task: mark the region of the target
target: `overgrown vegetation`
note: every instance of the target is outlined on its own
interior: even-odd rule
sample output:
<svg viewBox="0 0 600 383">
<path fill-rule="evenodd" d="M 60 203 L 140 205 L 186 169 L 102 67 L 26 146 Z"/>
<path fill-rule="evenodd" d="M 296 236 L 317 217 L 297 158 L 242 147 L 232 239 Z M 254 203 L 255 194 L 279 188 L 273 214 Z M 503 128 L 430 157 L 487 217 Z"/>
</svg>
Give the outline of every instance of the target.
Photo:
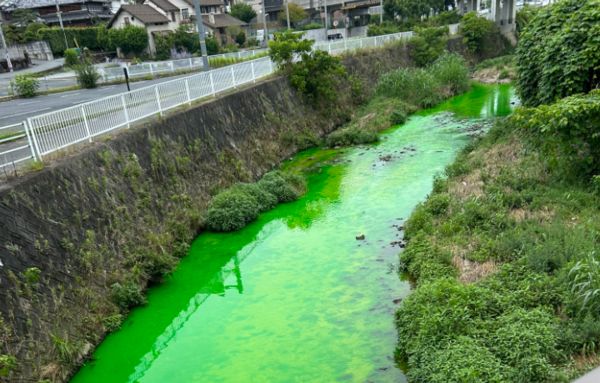
<svg viewBox="0 0 600 383">
<path fill-rule="evenodd" d="M 420 67 L 426 66 L 432 63 L 443 54 L 446 46 L 448 31 L 447 27 L 442 27 L 438 28 L 428 28 L 418 29 L 415 36 L 409 41 L 409 46 L 411 49 L 411 56 L 415 64 Z"/>
<path fill-rule="evenodd" d="M 566 0 L 541 8 L 521 33 L 517 53 L 517 64 L 519 75 L 517 84 L 520 97 L 525 105 L 534 106 L 555 101 L 560 98 L 577 93 L 585 93 L 600 86 L 600 52 L 598 38 L 600 34 L 600 0 L 588 0 L 584 1 Z"/>
<path fill-rule="evenodd" d="M 137 55 L 141 54 L 148 46 L 148 36 L 145 28 L 129 25 L 119 29 L 113 28 L 108 31 L 108 36 L 110 43 L 110 45 L 120 49 L 126 55 L 131 55 L 129 54 Z"/>
<path fill-rule="evenodd" d="M 410 242 L 401 256 L 401 269 L 415 279 L 416 289 L 403 303 L 397 313 L 398 339 L 397 358 L 408 363 L 408 380 L 416 382 L 567 382 L 589 367 L 587 360 L 597 360 L 600 349 L 600 260 L 597 250 L 600 244 L 600 194 L 597 188 L 600 155 L 597 128 L 600 123 L 600 91 L 596 90 L 588 94 L 572 95 L 549 105 L 520 109 L 512 116 L 498 123 L 483 139 L 468 146 L 446 170 L 446 178 L 435 179 L 432 195 L 417 207 L 405 225 L 405 236 Z M 538 50 L 544 50 L 548 41 L 540 38 L 537 43 L 529 42 L 529 50 L 518 49 L 518 61 Z M 572 15 L 564 13 L 562 18 L 544 19 L 558 29 Z M 589 74 L 587 62 L 577 62 L 571 71 Z M 562 54 L 567 55 L 571 48 L 576 57 L 582 47 L 563 45 Z M 563 96 L 582 91 L 571 87 Z M 583 28 L 590 38 L 598 34 Z M 528 69 L 518 76 L 530 76 Z M 561 8 L 566 2 L 551 6 Z M 600 48 L 596 38 L 595 51 Z"/>
<path fill-rule="evenodd" d="M 305 192 L 305 182 L 301 176 L 294 174 L 277 171 L 273 171 L 264 175 L 262 179 L 256 183 L 239 183 L 221 192 L 214 197 L 209 207 L 205 224 L 208 229 L 215 231 L 234 231 L 242 228 L 257 218 L 260 213 L 272 209 L 279 203 L 292 201 L 300 197 Z"/>
<path fill-rule="evenodd" d="M 28 98 L 36 96 L 39 85 L 39 81 L 34 77 L 30 75 L 22 74 L 20 75 L 16 75 L 14 79 L 11 84 L 14 91 L 19 97 L 23 97 Z"/>
</svg>

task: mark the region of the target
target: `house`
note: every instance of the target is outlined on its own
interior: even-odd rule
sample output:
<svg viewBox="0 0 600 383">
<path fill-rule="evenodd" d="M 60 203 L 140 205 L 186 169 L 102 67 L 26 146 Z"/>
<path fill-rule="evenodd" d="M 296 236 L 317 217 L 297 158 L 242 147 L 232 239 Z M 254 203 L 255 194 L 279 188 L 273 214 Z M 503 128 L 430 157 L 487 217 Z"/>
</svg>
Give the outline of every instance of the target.
<svg viewBox="0 0 600 383">
<path fill-rule="evenodd" d="M 147 5 L 137 4 L 121 6 L 117 12 L 109 22 L 106 28 L 115 28 L 119 29 L 131 25 L 145 28 L 148 34 L 148 38 L 149 44 L 148 49 L 151 54 L 156 53 L 154 34 L 168 32 L 174 30 L 169 18 L 152 7 Z"/>
<path fill-rule="evenodd" d="M 117 12 L 107 25 L 108 28 L 122 28 L 128 25 L 144 26 L 148 32 L 149 42 L 149 53 L 153 54 L 156 52 L 155 35 L 174 32 L 182 25 L 191 23 L 192 29 L 196 32 L 194 0 L 146 0 L 143 4 L 123 5 Z M 205 33 L 209 36 L 213 36 L 222 44 L 228 43 L 226 29 L 233 26 L 245 28 L 247 24 L 231 15 L 224 13 L 225 7 L 223 0 L 201 0 L 201 10 Z"/>
<path fill-rule="evenodd" d="M 65 26 L 90 26 L 102 21 L 107 21 L 112 17 L 111 8 L 111 0 L 5 0 L 0 2 L 0 9 L 4 20 L 11 22 L 11 13 L 17 9 L 30 9 L 44 23 L 51 26 L 58 25 L 59 21 L 57 11 L 57 4 L 62 17 L 62 21 Z"/>
</svg>

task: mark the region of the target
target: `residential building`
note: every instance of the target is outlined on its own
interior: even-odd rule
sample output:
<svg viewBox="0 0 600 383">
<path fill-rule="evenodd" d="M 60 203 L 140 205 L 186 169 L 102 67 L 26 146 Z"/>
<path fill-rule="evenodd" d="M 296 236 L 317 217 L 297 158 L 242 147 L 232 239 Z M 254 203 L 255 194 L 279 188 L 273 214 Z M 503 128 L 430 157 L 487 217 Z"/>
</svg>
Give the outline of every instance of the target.
<svg viewBox="0 0 600 383">
<path fill-rule="evenodd" d="M 195 20 L 196 15 L 193 0 L 145 0 L 143 4 L 129 5 L 123 5 L 117 12 L 108 24 L 108 28 L 122 28 L 128 25 L 144 26 L 148 32 L 149 42 L 149 53 L 153 54 L 156 52 L 155 35 L 174 32 L 182 25 L 190 25 L 192 31 L 197 32 Z M 233 26 L 246 28 L 247 24 L 224 12 L 225 6 L 223 0 L 202 0 L 201 13 L 206 35 L 213 36 L 222 44 L 226 44 L 228 40 L 226 29 Z"/>
<path fill-rule="evenodd" d="M 111 0 L 4 0 L 0 2 L 0 8 L 3 19 L 9 22 L 12 20 L 11 13 L 17 9 L 30 9 L 44 23 L 51 26 L 59 24 L 59 20 L 56 6 L 57 2 L 60 10 L 64 26 L 87 26 L 96 24 L 100 22 L 109 20 L 112 16 L 111 9 Z"/>
</svg>

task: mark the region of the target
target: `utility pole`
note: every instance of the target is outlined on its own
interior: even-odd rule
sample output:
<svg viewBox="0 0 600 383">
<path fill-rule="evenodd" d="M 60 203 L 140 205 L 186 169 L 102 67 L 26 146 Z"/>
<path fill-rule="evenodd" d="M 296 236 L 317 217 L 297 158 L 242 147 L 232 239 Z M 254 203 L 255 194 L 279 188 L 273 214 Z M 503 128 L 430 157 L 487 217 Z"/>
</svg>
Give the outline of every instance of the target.
<svg viewBox="0 0 600 383">
<path fill-rule="evenodd" d="M 289 0 L 285 0 L 286 6 L 286 13 L 287 25 L 287 29 L 289 30 L 291 29 L 290 24 L 289 6 Z"/>
<path fill-rule="evenodd" d="M 66 34 L 64 28 L 62 17 L 62 13 L 60 10 L 58 0 L 55 0 L 56 11 L 58 18 L 61 30 L 62 30 L 63 35 L 65 43 L 65 49 L 67 49 L 69 48 L 67 39 Z"/>
<path fill-rule="evenodd" d="M 203 69 L 208 70 L 210 69 L 208 57 L 207 53 L 205 37 L 205 32 L 201 12 L 200 4 L 200 0 L 194 0 L 194 5 L 195 9 L 197 26 L 198 30 L 201 52 L 203 63 Z"/>
<path fill-rule="evenodd" d="M 326 41 L 328 40 L 328 32 L 327 34 L 328 28 L 328 17 L 327 4 L 327 0 L 324 0 L 324 5 L 325 21 L 325 25 L 324 25 Z"/>
<path fill-rule="evenodd" d="M 2 44 L 2 46 L 5 50 L 5 55 L 7 63 L 7 66 L 10 72 L 13 72 L 13 68 L 12 63 L 10 57 L 9 50 L 5 40 L 2 27 L 2 23 L 0 21 L 0 41 Z"/>
<path fill-rule="evenodd" d="M 266 17 L 267 17 L 265 5 L 266 0 L 262 0 L 262 10 L 263 18 L 264 34 L 263 38 L 265 47 L 269 46 L 268 45 L 268 33 Z"/>
<path fill-rule="evenodd" d="M 383 0 L 380 0 L 380 26 L 383 22 L 383 15 L 384 11 L 383 4 Z"/>
</svg>

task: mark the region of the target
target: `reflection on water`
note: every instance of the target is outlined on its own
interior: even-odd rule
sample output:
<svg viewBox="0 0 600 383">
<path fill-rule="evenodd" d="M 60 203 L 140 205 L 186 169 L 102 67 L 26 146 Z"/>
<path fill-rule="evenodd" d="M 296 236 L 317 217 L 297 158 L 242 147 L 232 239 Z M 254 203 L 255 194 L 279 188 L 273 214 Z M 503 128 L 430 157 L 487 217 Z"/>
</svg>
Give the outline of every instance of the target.
<svg viewBox="0 0 600 383">
<path fill-rule="evenodd" d="M 316 382 L 343 381 L 403 382 L 405 377 L 392 361 L 396 338 L 393 316 L 398 300 L 408 293 L 410 287 L 397 276 L 397 241 L 403 234 L 396 228 L 429 193 L 434 175 L 442 171 L 469 138 L 460 130 L 466 119 L 508 114 L 513 96 L 511 87 L 476 86 L 472 91 L 437 108 L 412 117 L 406 124 L 385 133 L 380 143 L 373 146 L 335 150 L 313 149 L 302 153 L 283 167 L 312 170 L 307 173 L 309 190 L 301 200 L 279 206 L 239 232 L 226 234 L 206 233 L 195 239 L 189 254 L 163 285 L 150 290 L 147 306 L 133 310 L 119 331 L 107 337 L 94 354 L 94 359 L 75 376 L 73 382 Z M 365 234 L 365 240 L 355 240 L 358 234 Z M 448 111 L 461 118 L 450 117 Z"/>
</svg>

